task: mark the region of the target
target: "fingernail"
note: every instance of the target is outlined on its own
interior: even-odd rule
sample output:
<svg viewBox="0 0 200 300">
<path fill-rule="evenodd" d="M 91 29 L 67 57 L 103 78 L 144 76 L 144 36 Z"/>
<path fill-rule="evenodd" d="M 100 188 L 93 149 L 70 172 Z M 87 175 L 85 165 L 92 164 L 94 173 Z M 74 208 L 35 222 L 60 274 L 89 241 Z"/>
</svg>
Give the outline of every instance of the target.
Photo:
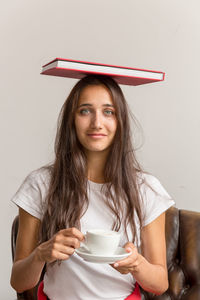
<svg viewBox="0 0 200 300">
<path fill-rule="evenodd" d="M 118 267 L 119 265 L 120 264 L 116 263 L 115 262 L 114 267 Z"/>
</svg>

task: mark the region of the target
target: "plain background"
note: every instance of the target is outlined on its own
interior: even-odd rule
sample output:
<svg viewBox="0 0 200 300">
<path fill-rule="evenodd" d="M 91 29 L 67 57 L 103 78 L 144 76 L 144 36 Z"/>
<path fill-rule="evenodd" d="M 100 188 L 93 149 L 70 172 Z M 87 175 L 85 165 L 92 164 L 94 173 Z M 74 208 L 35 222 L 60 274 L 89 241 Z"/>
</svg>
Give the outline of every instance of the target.
<svg viewBox="0 0 200 300">
<path fill-rule="evenodd" d="M 199 98 L 200 94 L 199 75 L 200 64 L 199 60 L 200 46 L 200 2 L 196 0 L 187 1 L 131 0 L 120 1 L 116 0 L 69 0 L 1 1 L 0 21 L 1 35 L 1 53 L 0 126 L 1 134 L 0 177 L 1 187 L 0 220 L 1 236 L 0 299 L 12 300 L 17 297 L 9 284 L 9 280 L 12 262 L 11 258 L 10 235 L 12 221 L 18 210 L 9 200 L 29 172 L 52 160 L 57 118 L 62 105 L 76 80 L 40 75 L 42 65 L 57 57 L 106 63 L 116 65 L 157 70 L 166 72 L 165 82 L 149 84 L 137 87 L 121 86 L 131 109 L 143 128 L 142 139 L 136 131 L 137 141 L 139 146 L 138 157 L 144 168 L 157 176 L 166 189 L 176 202 L 178 208 L 200 211 L 199 194 L 200 146 L 200 120 L 199 116 L 200 106 Z"/>
</svg>

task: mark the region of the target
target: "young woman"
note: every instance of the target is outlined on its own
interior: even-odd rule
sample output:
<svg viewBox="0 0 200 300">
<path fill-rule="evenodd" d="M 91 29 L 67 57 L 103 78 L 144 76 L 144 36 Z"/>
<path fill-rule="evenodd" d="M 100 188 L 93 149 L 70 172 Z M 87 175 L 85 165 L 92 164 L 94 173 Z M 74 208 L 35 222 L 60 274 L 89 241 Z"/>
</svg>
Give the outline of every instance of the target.
<svg viewBox="0 0 200 300">
<path fill-rule="evenodd" d="M 82 79 L 75 85 L 63 106 L 59 119 L 55 146 L 55 159 L 53 164 L 32 172 L 25 180 L 20 188 L 11 200 L 19 206 L 19 230 L 17 239 L 16 254 L 11 277 L 11 284 L 16 291 L 21 292 L 33 288 L 38 283 L 44 266 L 46 265 L 46 272 L 44 278 L 44 292 L 50 300 L 85 300 L 91 299 L 100 300 L 105 299 L 124 300 L 133 292 L 137 282 L 144 290 L 159 294 L 164 293 L 168 287 L 166 260 L 165 229 L 165 212 L 174 202 L 156 178 L 142 171 L 136 159 L 132 144 L 131 137 L 128 108 L 122 92 L 117 83 L 111 77 L 90 75 Z M 86 231 L 93 228 L 110 229 L 121 232 L 120 246 L 124 247 L 127 252 L 132 252 L 130 256 L 111 265 L 86 262 L 74 252 L 79 247 Z"/>
</svg>

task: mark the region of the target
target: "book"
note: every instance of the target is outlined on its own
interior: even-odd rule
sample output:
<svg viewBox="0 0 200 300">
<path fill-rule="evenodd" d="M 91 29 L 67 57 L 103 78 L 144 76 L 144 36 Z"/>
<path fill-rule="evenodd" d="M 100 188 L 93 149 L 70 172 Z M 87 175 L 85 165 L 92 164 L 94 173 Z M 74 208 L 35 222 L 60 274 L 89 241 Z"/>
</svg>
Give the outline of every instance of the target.
<svg viewBox="0 0 200 300">
<path fill-rule="evenodd" d="M 164 81 L 165 74 L 164 72 L 133 68 L 117 66 L 105 64 L 67 59 L 60 58 L 56 58 L 45 65 L 42 68 L 41 74 L 48 75 L 65 77 L 72 78 L 80 79 L 90 74 L 94 74 L 111 76 L 118 84 L 131 85 L 138 85 L 160 81 Z"/>
</svg>

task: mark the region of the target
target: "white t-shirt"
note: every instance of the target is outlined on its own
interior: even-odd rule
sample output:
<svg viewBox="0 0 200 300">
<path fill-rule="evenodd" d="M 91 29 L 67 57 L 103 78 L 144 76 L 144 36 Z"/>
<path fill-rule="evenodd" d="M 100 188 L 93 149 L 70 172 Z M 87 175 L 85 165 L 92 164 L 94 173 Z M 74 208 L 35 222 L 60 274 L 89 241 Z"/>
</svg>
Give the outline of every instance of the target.
<svg viewBox="0 0 200 300">
<path fill-rule="evenodd" d="M 59 265 L 57 263 L 52 266 L 47 266 L 47 270 L 44 279 L 44 291 L 50 300 L 118 300 L 123 300 L 133 292 L 135 281 L 131 274 L 123 275 L 114 269 L 108 264 L 99 264 L 86 262 L 75 253 L 68 260 L 64 261 Z M 28 176 L 12 199 L 14 203 L 38 219 L 42 218 L 45 208 L 45 198 L 49 184 L 49 174 L 47 169 L 40 169 L 33 172 Z M 154 220 L 162 213 L 174 204 L 174 202 L 156 178 L 151 175 L 142 174 L 148 184 L 143 184 L 139 187 L 142 198 L 142 209 L 144 217 L 144 226 L 150 223 Z M 81 219 L 81 230 L 84 234 L 88 229 L 111 229 L 113 222 L 113 217 L 111 212 L 102 199 L 104 197 L 101 189 L 103 184 L 99 184 L 88 180 L 88 191 L 89 206 L 86 212 Z M 125 242 L 132 241 L 132 236 L 130 228 L 127 229 L 128 239 L 127 239 L 122 225 L 121 231 L 121 237 L 120 246 L 124 246 Z M 137 232 L 139 236 L 139 227 L 136 219 Z M 149 184 L 153 190 L 148 186 Z"/>
</svg>

